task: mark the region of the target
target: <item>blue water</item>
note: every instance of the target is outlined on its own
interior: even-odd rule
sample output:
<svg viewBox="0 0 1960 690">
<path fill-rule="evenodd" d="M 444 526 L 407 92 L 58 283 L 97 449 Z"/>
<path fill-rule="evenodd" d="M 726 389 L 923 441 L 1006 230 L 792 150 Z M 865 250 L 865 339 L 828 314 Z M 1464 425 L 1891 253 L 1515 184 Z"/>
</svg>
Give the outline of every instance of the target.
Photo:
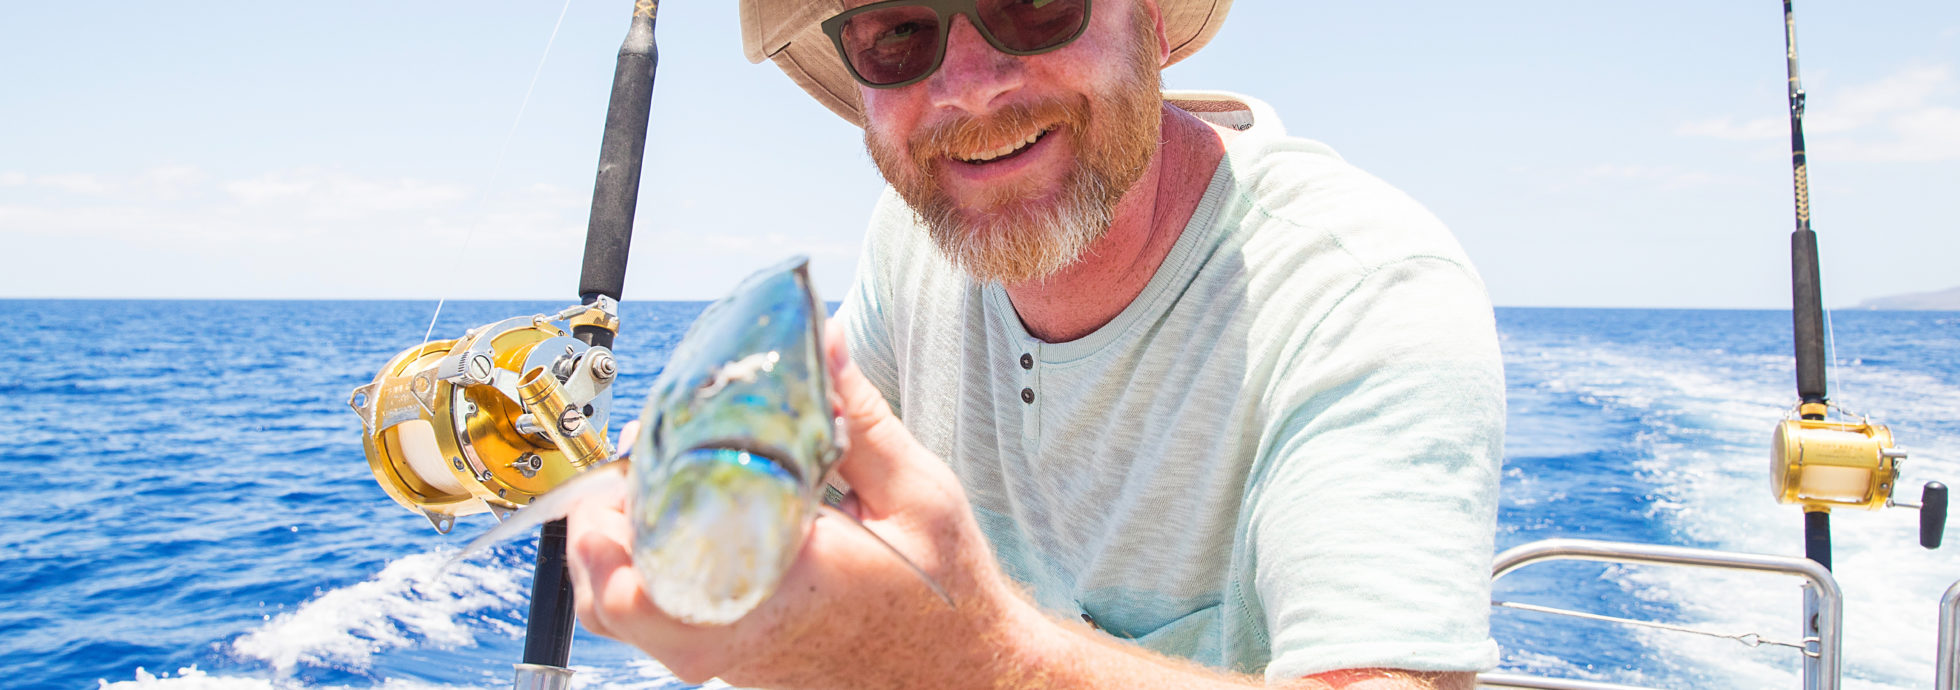
<svg viewBox="0 0 1960 690">
<path fill-rule="evenodd" d="M 444 538 L 386 497 L 368 472 L 359 444 L 360 424 L 342 401 L 390 356 L 422 339 L 431 304 L 415 302 L 0 301 L 0 416 L 10 439 L 0 533 L 0 654 L 9 687 L 502 687 L 520 655 L 532 546 L 511 544 L 447 577 L 433 577 L 440 560 L 488 520 L 478 515 Z M 1498 546 L 1562 535 L 1800 555 L 1800 516 L 1770 500 L 1765 476 L 1767 436 L 1793 395 L 1787 312 L 1503 309 L 1499 311 L 1511 404 Z M 1835 313 L 1834 397 L 1889 424 L 1910 451 L 1909 488 L 1927 479 L 1960 480 L 1960 313 Z M 1935 602 L 1960 571 L 1952 553 L 1919 551 L 1910 511 L 1837 516 L 1838 576 L 1848 596 L 1848 687 L 1919 688 L 1932 680 Z M 1790 687 L 1798 659 L 1792 650 L 1673 636 L 1505 610 L 1492 614 L 1508 669 L 1668 687 Z M 1696 575 L 1616 566 L 1557 564 L 1526 570 L 1500 583 L 1497 598 L 1796 638 L 1798 588 L 1779 579 Z M 631 411 L 699 303 L 633 303 L 623 306 L 621 409 Z M 580 688 L 664 688 L 678 684 L 634 650 L 581 633 L 572 653 Z M 553 311 L 560 303 L 449 304 L 436 337 L 503 317 Z"/>
</svg>

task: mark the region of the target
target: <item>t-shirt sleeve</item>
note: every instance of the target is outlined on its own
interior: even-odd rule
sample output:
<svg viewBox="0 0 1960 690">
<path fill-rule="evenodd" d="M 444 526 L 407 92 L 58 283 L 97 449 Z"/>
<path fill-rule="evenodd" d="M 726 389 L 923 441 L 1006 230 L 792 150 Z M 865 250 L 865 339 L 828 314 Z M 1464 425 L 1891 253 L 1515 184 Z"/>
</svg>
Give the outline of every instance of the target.
<svg viewBox="0 0 1960 690">
<path fill-rule="evenodd" d="M 1494 668 L 1498 651 L 1488 632 L 1490 580 L 1504 415 L 1504 385 L 1492 311 L 1475 272 L 1447 259 L 1417 257 L 1391 263 L 1367 274 L 1321 319 L 1297 335 L 1291 363 L 1283 368 L 1272 392 L 1252 489 L 1247 495 L 1247 530 L 1255 564 L 1251 585 L 1262 603 L 1273 656 L 1265 674 L 1272 683 L 1336 669 L 1381 667 L 1421 671 L 1462 671 Z"/>
<path fill-rule="evenodd" d="M 892 284 L 895 279 L 893 266 L 884 260 L 886 253 L 879 245 L 888 238 L 891 213 L 886 206 L 898 202 L 894 194 L 887 190 L 866 234 L 852 286 L 846 294 L 833 318 L 842 322 L 852 359 L 890 404 L 895 415 L 902 416 L 897 354 L 893 344 L 893 323 L 890 317 L 893 304 Z"/>
</svg>

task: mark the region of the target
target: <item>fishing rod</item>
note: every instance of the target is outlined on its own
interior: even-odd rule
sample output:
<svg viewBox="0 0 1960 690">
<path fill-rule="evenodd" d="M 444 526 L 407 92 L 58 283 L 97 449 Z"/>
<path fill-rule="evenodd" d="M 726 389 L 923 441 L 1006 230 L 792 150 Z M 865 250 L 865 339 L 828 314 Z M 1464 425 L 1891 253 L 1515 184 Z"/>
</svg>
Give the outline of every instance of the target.
<svg viewBox="0 0 1960 690">
<path fill-rule="evenodd" d="M 618 53 L 589 217 L 578 291 L 583 305 L 603 305 L 599 312 L 611 317 L 611 323 L 574 323 L 573 337 L 593 348 L 611 348 L 617 328 L 617 303 L 622 293 L 644 156 L 657 58 L 654 30 L 658 0 L 636 0 L 629 30 Z M 573 596 L 565 554 L 567 531 L 565 520 L 553 520 L 542 527 L 536 560 L 523 663 L 519 668 L 517 687 L 527 689 L 526 668 L 569 681 L 568 661 L 574 621 Z"/>
<path fill-rule="evenodd" d="M 1806 148 L 1802 125 L 1807 96 L 1800 82 L 1793 0 L 1783 0 L 1796 226 L 1791 236 L 1793 302 L 1792 307 L 1798 404 L 1775 431 L 1772 446 L 1772 489 L 1779 503 L 1801 504 L 1805 512 L 1805 555 L 1828 569 L 1832 566 L 1830 511 L 1834 507 L 1874 510 L 1896 506 L 1920 509 L 1920 545 L 1931 550 L 1940 546 L 1946 516 L 1947 488 L 1938 482 L 1926 483 L 1919 503 L 1896 500 L 1893 495 L 1899 479 L 1899 466 L 1908 454 L 1894 446 L 1892 431 L 1861 416 L 1855 422 L 1845 413 L 1836 421 L 1829 420 L 1830 412 L 1838 407 L 1829 401 L 1827 379 L 1827 327 L 1822 306 L 1820 268 L 1816 235 L 1811 225 Z"/>
<path fill-rule="evenodd" d="M 644 156 L 657 54 L 654 31 L 658 0 L 635 0 L 629 29 L 619 51 L 605 123 L 578 288 L 580 303 L 555 313 L 514 317 L 472 328 L 458 339 L 427 342 L 397 354 L 383 366 L 371 383 L 355 388 L 347 401 L 363 423 L 363 449 L 377 482 L 395 502 L 426 517 L 439 533 L 448 534 L 459 516 L 488 512 L 500 520 L 586 469 L 604 462 L 611 450 L 606 434 L 619 367 L 611 349 L 619 327 L 619 309 Z M 514 685 L 521 690 L 562 690 L 570 685 L 569 657 L 575 613 L 565 551 L 568 537 L 564 520 L 554 520 L 541 527 L 522 662 L 516 665 Z"/>
</svg>

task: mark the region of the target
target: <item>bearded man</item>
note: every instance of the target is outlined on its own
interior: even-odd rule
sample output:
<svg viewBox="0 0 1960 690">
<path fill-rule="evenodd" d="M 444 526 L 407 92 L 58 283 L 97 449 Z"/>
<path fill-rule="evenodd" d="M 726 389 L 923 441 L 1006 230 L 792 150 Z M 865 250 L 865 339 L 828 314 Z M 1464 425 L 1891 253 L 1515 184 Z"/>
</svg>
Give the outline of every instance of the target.
<svg viewBox="0 0 1960 690">
<path fill-rule="evenodd" d="M 768 602 L 731 627 L 697 628 L 667 618 L 640 592 L 621 506 L 585 506 L 571 517 L 571 555 L 580 616 L 586 628 L 640 646 L 687 681 L 719 676 L 738 685 L 814 687 L 1466 687 L 1497 658 L 1488 630 L 1489 575 L 1503 416 L 1503 384 L 1490 307 L 1480 280 L 1449 233 L 1416 203 L 1313 142 L 1289 137 L 1266 105 L 1237 95 L 1160 93 L 1159 69 L 1198 50 L 1220 27 L 1230 0 L 742 0 L 743 37 L 751 61 L 769 57 L 823 104 L 858 125 L 891 190 L 877 203 L 857 277 L 826 342 L 848 449 L 838 472 L 851 489 L 844 506 L 941 584 L 957 605 L 948 607 L 872 538 L 834 520 L 819 520 L 796 563 Z"/>
</svg>

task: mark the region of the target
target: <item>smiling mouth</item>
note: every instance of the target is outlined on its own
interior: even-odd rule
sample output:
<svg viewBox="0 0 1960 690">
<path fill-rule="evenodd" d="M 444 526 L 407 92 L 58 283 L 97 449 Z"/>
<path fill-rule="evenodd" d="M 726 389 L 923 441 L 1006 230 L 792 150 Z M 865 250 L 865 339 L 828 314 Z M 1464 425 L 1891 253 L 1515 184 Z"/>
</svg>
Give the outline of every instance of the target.
<svg viewBox="0 0 1960 690">
<path fill-rule="evenodd" d="M 1060 125 L 1052 125 L 1031 133 L 1021 140 L 991 150 L 966 154 L 954 153 L 948 155 L 955 160 L 974 165 L 983 165 L 1013 158 L 1018 156 Z"/>
</svg>

